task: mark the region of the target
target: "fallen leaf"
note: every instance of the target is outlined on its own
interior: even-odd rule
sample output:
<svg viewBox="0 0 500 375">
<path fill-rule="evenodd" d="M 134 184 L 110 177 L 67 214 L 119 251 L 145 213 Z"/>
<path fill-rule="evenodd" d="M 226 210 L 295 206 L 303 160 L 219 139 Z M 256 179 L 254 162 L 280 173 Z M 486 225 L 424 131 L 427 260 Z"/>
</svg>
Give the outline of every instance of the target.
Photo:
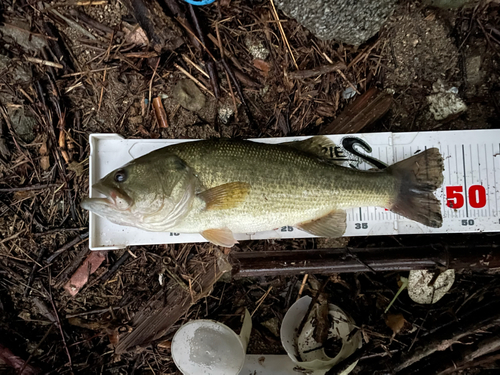
<svg viewBox="0 0 500 375">
<path fill-rule="evenodd" d="M 84 174 L 84 168 L 82 164 L 75 161 L 72 161 L 72 162 L 68 164 L 67 169 L 71 171 L 75 172 L 76 176 L 78 177 Z"/>
<path fill-rule="evenodd" d="M 47 171 L 49 168 L 50 170 L 50 157 L 48 156 L 41 156 L 40 159 L 40 168 L 41 166 L 42 170 Z"/>
<path fill-rule="evenodd" d="M 261 71 L 264 77 L 267 77 L 270 70 L 270 66 L 266 61 L 259 59 L 254 59 L 253 62 L 254 66 Z"/>
<path fill-rule="evenodd" d="M 119 335 L 118 328 L 110 324 L 110 322 L 102 321 L 90 321 L 82 318 L 76 317 L 68 318 L 68 322 L 72 325 L 91 330 L 95 331 L 99 331 L 105 333 L 108 337 L 112 345 L 115 346 L 119 343 Z"/>
<path fill-rule="evenodd" d="M 110 343 L 115 347 L 118 345 L 119 341 L 119 335 L 118 328 L 109 328 L 106 330 Z"/>
<path fill-rule="evenodd" d="M 33 192 L 29 191 L 18 191 L 13 194 L 14 201 L 18 202 L 24 200 L 33 196 Z"/>
<path fill-rule="evenodd" d="M 170 350 L 171 348 L 171 344 L 172 344 L 171 340 L 166 340 L 159 343 L 158 342 L 158 347 L 162 349 Z"/>
<path fill-rule="evenodd" d="M 41 372 L 34 367 L 26 363 L 26 361 L 11 352 L 10 349 L 0 344 L 0 364 L 4 364 L 6 367 L 10 367 L 16 370 L 15 374 L 16 373 L 21 373 L 19 372 L 23 369 L 22 375 L 33 375 L 38 374 Z"/>
<path fill-rule="evenodd" d="M 147 36 L 144 30 L 138 25 L 135 26 L 137 27 L 130 26 L 130 28 L 126 27 L 123 27 L 122 30 L 125 34 L 125 41 L 129 43 L 133 44 L 137 46 L 144 46 L 148 45 L 149 41 Z M 132 30 L 129 29 L 132 28 Z"/>
<path fill-rule="evenodd" d="M 388 327 L 393 331 L 393 336 L 394 336 L 399 333 L 404 326 L 406 321 L 403 315 L 401 314 L 388 314 L 385 319 L 385 322 Z"/>
<path fill-rule="evenodd" d="M 40 167 L 45 171 L 49 169 L 50 167 L 50 158 L 48 150 L 47 142 L 44 138 L 41 142 L 41 145 L 39 149 L 40 159 Z"/>
<path fill-rule="evenodd" d="M 42 140 L 41 143 L 41 145 L 39 149 L 39 154 L 42 155 L 47 155 L 48 153 L 48 149 L 46 140 Z"/>
<path fill-rule="evenodd" d="M 71 317 L 73 318 L 68 318 L 68 323 L 74 326 L 92 330 L 100 330 L 102 327 L 100 323 L 98 322 L 93 321 L 89 321 L 85 319 L 77 317 Z"/>
</svg>

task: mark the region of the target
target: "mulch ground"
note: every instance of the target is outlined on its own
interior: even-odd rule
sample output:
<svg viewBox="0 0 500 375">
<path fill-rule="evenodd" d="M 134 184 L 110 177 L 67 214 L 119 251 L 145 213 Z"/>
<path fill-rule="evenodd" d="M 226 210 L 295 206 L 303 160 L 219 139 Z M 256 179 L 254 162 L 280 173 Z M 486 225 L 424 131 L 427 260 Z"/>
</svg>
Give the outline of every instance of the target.
<svg viewBox="0 0 500 375">
<path fill-rule="evenodd" d="M 210 318 L 237 328 L 245 307 L 252 313 L 254 326 L 248 352 L 258 354 L 283 353 L 278 330 L 287 308 L 301 295 L 315 296 L 322 286 L 325 298 L 349 312 L 363 335 L 364 348 L 353 374 L 492 374 L 500 368 L 500 280 L 494 267 L 464 267 L 456 270 L 456 281 L 447 295 L 435 305 L 417 305 L 403 292 L 384 314 L 407 270 L 311 275 L 270 275 L 238 279 L 216 262 L 229 254 L 211 244 L 187 244 L 144 246 L 106 252 L 84 286 L 73 297 L 65 286 L 78 269 L 88 277 L 88 213 L 78 205 L 88 194 L 89 133 L 117 133 L 127 138 L 273 137 L 327 133 L 499 128 L 500 113 L 500 18 L 498 2 L 482 1 L 458 10 L 431 9 L 418 2 L 400 1 L 394 14 L 378 34 L 359 47 L 318 39 L 267 1 L 221 0 L 192 12 L 186 4 L 175 0 L 41 2 L 0 0 L 0 29 L 0 373 L 138 373 L 179 374 L 171 358 L 170 345 L 175 331 L 189 319 Z M 316 240 L 246 241 L 231 249 L 232 253 L 333 248 L 401 248 L 429 247 L 472 246 L 495 253 L 500 238 L 493 233 L 350 238 L 339 241 Z M 438 122 L 430 115 L 426 98 L 439 80 L 448 89 L 455 87 L 468 107 L 466 112 Z M 360 119 L 344 110 L 369 90 L 377 90 L 379 98 Z M 347 114 L 347 120 L 338 121 L 341 113 Z"/>
</svg>

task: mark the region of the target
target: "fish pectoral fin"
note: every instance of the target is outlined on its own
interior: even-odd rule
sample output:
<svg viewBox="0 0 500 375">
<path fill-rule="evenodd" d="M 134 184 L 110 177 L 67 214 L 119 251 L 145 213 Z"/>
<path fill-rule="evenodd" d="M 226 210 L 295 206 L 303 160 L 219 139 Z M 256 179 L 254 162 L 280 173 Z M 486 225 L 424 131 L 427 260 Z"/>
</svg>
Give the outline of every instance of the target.
<svg viewBox="0 0 500 375">
<path fill-rule="evenodd" d="M 207 190 L 198 194 L 198 196 L 206 202 L 206 210 L 213 210 L 228 209 L 236 207 L 244 201 L 250 190 L 250 184 L 243 182 L 230 182 Z"/>
<path fill-rule="evenodd" d="M 212 243 L 219 246 L 227 247 L 231 247 L 239 242 L 235 240 L 232 232 L 226 228 L 221 229 L 209 229 L 202 232 L 201 231 L 201 235 L 206 239 Z"/>
<path fill-rule="evenodd" d="M 346 212 L 343 210 L 336 210 L 324 216 L 317 219 L 302 223 L 295 226 L 311 234 L 321 237 L 336 238 L 341 237 L 345 233 L 346 227 Z"/>
</svg>

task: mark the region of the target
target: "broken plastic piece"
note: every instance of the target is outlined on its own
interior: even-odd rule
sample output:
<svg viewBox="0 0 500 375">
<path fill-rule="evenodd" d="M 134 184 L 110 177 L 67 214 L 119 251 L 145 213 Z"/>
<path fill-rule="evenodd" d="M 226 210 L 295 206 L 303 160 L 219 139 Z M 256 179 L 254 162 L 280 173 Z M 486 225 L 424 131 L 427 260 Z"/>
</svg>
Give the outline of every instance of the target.
<svg viewBox="0 0 500 375">
<path fill-rule="evenodd" d="M 89 255 L 82 264 L 73 275 L 69 281 L 64 285 L 64 289 L 72 296 L 75 296 L 86 283 L 88 282 L 89 276 L 95 272 L 105 259 L 104 251 L 96 251 L 89 254 Z"/>
<path fill-rule="evenodd" d="M 354 328 L 354 321 L 341 309 L 337 305 L 329 304 L 329 313 L 332 318 L 332 327 L 329 333 L 329 339 L 340 339 L 342 343 L 340 350 L 336 356 L 332 358 L 326 355 L 324 348 L 317 350 L 311 350 L 321 346 L 313 337 L 314 327 L 310 317 L 307 321 L 302 331 L 297 338 L 297 330 L 304 316 L 308 311 L 309 306 L 311 302 L 311 297 L 307 296 L 298 300 L 288 311 L 283 320 L 281 331 L 281 341 L 290 358 L 299 366 L 311 370 L 319 370 L 313 372 L 319 374 L 321 369 L 325 371 L 348 357 L 356 351 L 361 346 L 361 335 L 359 331 L 351 337 L 349 337 L 351 332 Z M 356 361 L 344 371 L 340 375 L 346 375 L 352 371 L 358 362 Z"/>
<path fill-rule="evenodd" d="M 198 6 L 202 6 L 211 4 L 216 1 L 214 0 L 203 0 L 199 1 L 191 0 L 183 0 L 186 2 L 190 4 Z"/>
<path fill-rule="evenodd" d="M 436 277 L 435 278 L 435 273 L 440 271 L 416 270 L 410 271 L 408 281 L 408 293 L 410 298 L 414 301 L 421 304 L 432 304 L 438 302 L 451 288 L 455 279 L 455 272 L 452 268 L 443 272 Z"/>
<path fill-rule="evenodd" d="M 252 326 L 249 312 L 245 309 L 245 316 L 241 332 L 239 337 L 232 329 L 223 324 L 212 320 L 194 320 L 189 322 L 180 328 L 176 333 L 173 338 L 171 346 L 172 350 L 172 357 L 179 370 L 185 375 L 196 375 L 202 373 L 208 375 L 238 375 L 244 364 L 246 351 Z"/>
</svg>

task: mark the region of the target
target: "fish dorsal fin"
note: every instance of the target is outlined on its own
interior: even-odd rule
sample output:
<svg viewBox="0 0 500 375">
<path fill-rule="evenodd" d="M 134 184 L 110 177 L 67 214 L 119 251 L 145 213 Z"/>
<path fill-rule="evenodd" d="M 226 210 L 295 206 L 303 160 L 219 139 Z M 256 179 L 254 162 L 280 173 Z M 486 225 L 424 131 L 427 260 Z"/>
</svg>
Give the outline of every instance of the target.
<svg viewBox="0 0 500 375">
<path fill-rule="evenodd" d="M 296 227 L 314 235 L 321 237 L 336 238 L 341 237 L 345 233 L 346 227 L 346 212 L 343 210 L 335 210 L 324 216 L 317 219 L 302 223 L 296 225 Z"/>
<path fill-rule="evenodd" d="M 212 210 L 229 209 L 237 206 L 243 202 L 247 196 L 250 190 L 250 184 L 245 182 L 231 182 L 206 190 L 197 195 L 206 202 L 206 210 Z"/>
<path fill-rule="evenodd" d="M 329 139 L 328 137 L 324 136 L 313 136 L 313 137 L 300 141 L 295 141 L 282 143 L 279 145 L 284 145 L 319 157 L 323 159 L 329 159 L 330 147 L 336 147 L 336 144 Z"/>
<path fill-rule="evenodd" d="M 226 228 L 221 229 L 209 229 L 202 232 L 201 231 L 201 235 L 206 239 L 212 243 L 219 246 L 227 247 L 231 247 L 239 242 L 235 240 L 232 232 Z"/>
</svg>

